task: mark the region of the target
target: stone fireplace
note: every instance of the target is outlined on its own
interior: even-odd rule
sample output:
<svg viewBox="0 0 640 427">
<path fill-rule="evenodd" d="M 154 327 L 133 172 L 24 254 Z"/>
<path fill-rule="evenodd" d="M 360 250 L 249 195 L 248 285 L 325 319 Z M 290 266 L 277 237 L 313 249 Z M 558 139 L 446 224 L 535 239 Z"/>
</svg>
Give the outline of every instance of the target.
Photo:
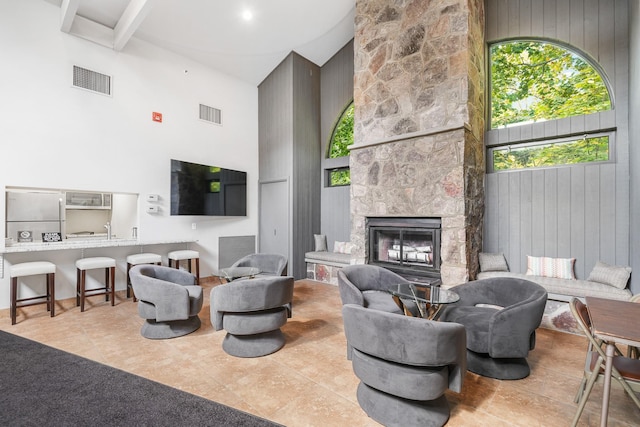
<svg viewBox="0 0 640 427">
<path fill-rule="evenodd" d="M 350 157 L 351 179 L 351 241 L 356 246 L 352 255 L 357 262 L 367 262 L 371 245 L 367 232 L 367 217 L 416 217 L 441 219 L 440 275 L 444 286 L 451 286 L 475 278 L 478 268 L 477 255 L 481 248 L 484 201 L 484 151 L 483 144 L 484 122 L 484 46 L 483 42 L 484 8 L 482 0 L 356 0 L 356 8 L 354 100 L 355 108 L 355 140 Z"/>
</svg>

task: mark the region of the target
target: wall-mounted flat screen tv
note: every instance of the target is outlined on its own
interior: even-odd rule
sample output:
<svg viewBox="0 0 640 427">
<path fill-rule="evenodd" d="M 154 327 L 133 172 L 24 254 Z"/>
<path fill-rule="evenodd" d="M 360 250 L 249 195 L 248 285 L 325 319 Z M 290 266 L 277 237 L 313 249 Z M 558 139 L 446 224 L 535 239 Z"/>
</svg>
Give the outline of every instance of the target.
<svg viewBox="0 0 640 427">
<path fill-rule="evenodd" d="M 193 163 L 171 159 L 171 215 L 196 215 L 219 216 L 246 216 L 246 184 L 247 176 L 246 172 Z"/>
</svg>

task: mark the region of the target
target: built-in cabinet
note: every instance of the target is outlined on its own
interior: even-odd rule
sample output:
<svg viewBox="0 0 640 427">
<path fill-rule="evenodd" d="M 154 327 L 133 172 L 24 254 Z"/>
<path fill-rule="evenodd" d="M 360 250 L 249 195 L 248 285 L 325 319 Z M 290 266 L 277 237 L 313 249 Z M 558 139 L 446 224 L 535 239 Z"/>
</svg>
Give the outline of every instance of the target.
<svg viewBox="0 0 640 427">
<path fill-rule="evenodd" d="M 320 227 L 320 67 L 292 52 L 259 86 L 259 214 L 260 218 L 258 248 L 261 252 L 277 252 L 288 257 L 288 273 L 298 279 L 306 278 L 305 252 L 313 250 L 313 235 Z"/>
</svg>

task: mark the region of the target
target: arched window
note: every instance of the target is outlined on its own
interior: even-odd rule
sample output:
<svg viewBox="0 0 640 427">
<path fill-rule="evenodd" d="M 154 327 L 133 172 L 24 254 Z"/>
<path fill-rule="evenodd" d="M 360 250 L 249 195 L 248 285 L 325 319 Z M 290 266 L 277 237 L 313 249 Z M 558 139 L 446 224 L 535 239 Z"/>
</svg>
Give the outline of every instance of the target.
<svg viewBox="0 0 640 427">
<path fill-rule="evenodd" d="M 354 143 L 354 105 L 352 101 L 343 112 L 337 122 L 333 131 L 328 151 L 328 158 L 334 159 L 337 158 L 349 156 L 349 151 L 348 147 Z M 327 170 L 327 186 L 341 186 L 350 184 L 350 171 L 348 165 Z"/>
<path fill-rule="evenodd" d="M 491 80 L 491 107 L 490 128 L 495 129 L 596 113 L 612 109 L 612 100 L 606 82 L 597 66 L 580 54 L 566 47 L 544 41 L 518 40 L 498 43 L 490 46 Z M 493 161 L 492 170 L 501 170 L 548 166 L 609 160 L 609 135 L 600 133 L 555 140 L 517 142 L 505 147 L 492 148 L 489 153 Z"/>
</svg>

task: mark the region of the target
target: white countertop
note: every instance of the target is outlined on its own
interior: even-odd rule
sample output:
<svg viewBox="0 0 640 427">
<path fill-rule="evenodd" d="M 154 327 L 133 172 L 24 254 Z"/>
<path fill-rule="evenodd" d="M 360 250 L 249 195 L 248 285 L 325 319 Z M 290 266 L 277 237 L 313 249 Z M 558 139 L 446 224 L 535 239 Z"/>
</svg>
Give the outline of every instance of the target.
<svg viewBox="0 0 640 427">
<path fill-rule="evenodd" d="M 57 250 L 63 250 L 114 247 L 139 246 L 184 243 L 192 243 L 197 241 L 193 239 L 187 240 L 182 239 L 168 240 L 152 240 L 122 239 L 116 238 L 112 240 L 91 238 L 84 240 L 77 239 L 67 240 L 60 242 L 38 242 L 16 243 L 0 248 L 0 254 L 18 253 L 44 251 Z"/>
</svg>

